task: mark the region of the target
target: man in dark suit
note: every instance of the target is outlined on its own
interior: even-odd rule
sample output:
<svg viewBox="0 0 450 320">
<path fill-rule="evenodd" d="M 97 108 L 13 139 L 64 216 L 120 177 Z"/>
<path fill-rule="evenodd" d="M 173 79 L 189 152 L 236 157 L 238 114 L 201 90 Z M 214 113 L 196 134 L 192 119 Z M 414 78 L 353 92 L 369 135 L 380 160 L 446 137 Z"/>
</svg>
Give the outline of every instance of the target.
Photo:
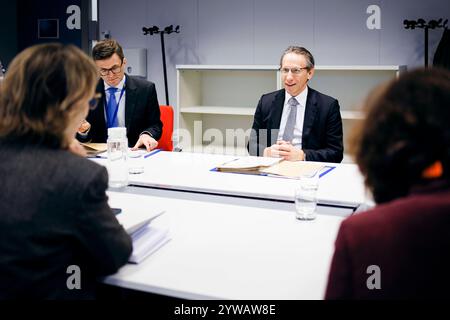
<svg viewBox="0 0 450 320">
<path fill-rule="evenodd" d="M 291 46 L 286 49 L 281 58 L 280 67 L 284 89 L 263 95 L 260 100 L 256 110 L 248 147 L 250 155 L 281 157 L 287 160 L 296 161 L 303 160 L 329 162 L 340 162 L 343 157 L 343 143 L 342 122 L 340 114 L 340 108 L 337 100 L 308 87 L 307 83 L 314 76 L 314 58 L 308 50 L 302 47 Z"/>
<path fill-rule="evenodd" d="M 86 120 L 80 128 L 77 136 L 80 141 L 106 142 L 108 127 L 127 127 L 128 144 L 136 149 L 143 146 L 149 151 L 157 147 L 157 140 L 161 138 L 162 128 L 162 123 L 160 119 L 160 113 L 155 86 L 152 82 L 126 75 L 124 71 L 127 62 L 122 49 L 118 42 L 114 40 L 105 40 L 98 43 L 93 49 L 93 58 L 97 66 L 102 79 L 97 86 L 97 90 L 101 95 L 100 106 L 90 112 Z"/>
</svg>

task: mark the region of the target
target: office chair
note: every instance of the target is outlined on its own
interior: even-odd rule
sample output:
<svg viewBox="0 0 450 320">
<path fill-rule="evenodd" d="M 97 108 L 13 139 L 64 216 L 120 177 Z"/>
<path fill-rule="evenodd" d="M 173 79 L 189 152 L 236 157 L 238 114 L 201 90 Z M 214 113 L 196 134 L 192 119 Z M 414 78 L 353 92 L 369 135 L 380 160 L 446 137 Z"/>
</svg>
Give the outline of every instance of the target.
<svg viewBox="0 0 450 320">
<path fill-rule="evenodd" d="M 158 142 L 158 147 L 156 148 L 166 151 L 173 151 L 173 145 L 172 136 L 173 132 L 174 114 L 172 106 L 160 105 L 160 118 L 163 125 L 162 133 L 161 137 Z"/>
</svg>

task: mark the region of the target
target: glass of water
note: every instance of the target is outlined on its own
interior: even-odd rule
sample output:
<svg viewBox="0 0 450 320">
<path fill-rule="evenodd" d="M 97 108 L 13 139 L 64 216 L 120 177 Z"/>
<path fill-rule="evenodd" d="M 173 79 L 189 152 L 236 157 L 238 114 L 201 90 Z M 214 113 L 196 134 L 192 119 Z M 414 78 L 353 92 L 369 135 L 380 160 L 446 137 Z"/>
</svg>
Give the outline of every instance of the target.
<svg viewBox="0 0 450 320">
<path fill-rule="evenodd" d="M 319 173 L 308 175 L 304 175 L 300 177 L 299 184 L 295 191 L 296 218 L 300 220 L 314 220 L 316 217 L 317 197 L 317 193 L 319 185 Z"/>
<path fill-rule="evenodd" d="M 129 165 L 129 173 L 132 174 L 140 174 L 144 172 L 144 156 L 146 152 L 147 151 L 143 150 L 140 149 L 135 151 L 129 150 L 128 149 Z"/>
</svg>

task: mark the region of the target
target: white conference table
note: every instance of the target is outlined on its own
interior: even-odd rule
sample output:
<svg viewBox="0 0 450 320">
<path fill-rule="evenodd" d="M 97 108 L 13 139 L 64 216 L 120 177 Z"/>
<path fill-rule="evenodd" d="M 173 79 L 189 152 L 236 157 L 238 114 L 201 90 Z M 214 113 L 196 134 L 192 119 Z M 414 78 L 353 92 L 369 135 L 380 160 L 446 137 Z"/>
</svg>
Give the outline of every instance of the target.
<svg viewBox="0 0 450 320">
<path fill-rule="evenodd" d="M 144 164 L 144 173 L 129 176 L 129 183 L 136 186 L 178 190 L 264 199 L 277 200 L 293 202 L 295 189 L 298 183 L 296 179 L 288 179 L 276 177 L 217 172 L 210 170 L 217 166 L 236 157 L 234 156 L 194 153 L 180 152 L 168 152 L 160 151 L 151 156 L 141 160 Z M 318 193 L 318 200 L 321 204 L 356 208 L 361 204 L 366 202 L 365 191 L 362 177 L 356 165 L 352 164 L 325 164 L 337 167 L 321 177 Z M 93 159 L 98 163 L 106 165 L 107 159 Z M 134 158 L 129 161 L 136 161 Z"/>
<path fill-rule="evenodd" d="M 160 226 L 169 226 L 172 240 L 138 265 L 126 264 L 119 272 L 103 279 L 106 284 L 180 298 L 195 299 L 322 299 L 324 295 L 337 232 L 343 217 L 339 216 L 319 213 L 315 221 L 300 221 L 295 219 L 294 207 L 277 201 L 269 208 L 260 205 L 262 201 L 253 199 L 240 199 L 239 204 L 174 197 L 175 191 L 155 190 L 155 196 L 151 196 L 131 193 L 143 188 L 130 187 L 121 192 L 108 192 L 110 205 L 131 212 L 147 208 L 167 210 L 165 214 L 158 218 L 153 223 Z M 222 196 L 211 196 L 220 199 L 227 198 Z"/>
</svg>

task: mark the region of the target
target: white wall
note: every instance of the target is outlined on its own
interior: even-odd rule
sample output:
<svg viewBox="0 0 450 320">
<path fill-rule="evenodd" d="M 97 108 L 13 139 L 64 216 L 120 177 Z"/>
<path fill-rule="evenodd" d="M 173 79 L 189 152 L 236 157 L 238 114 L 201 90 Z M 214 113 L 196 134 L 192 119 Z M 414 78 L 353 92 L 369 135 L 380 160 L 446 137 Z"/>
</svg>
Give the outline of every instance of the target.
<svg viewBox="0 0 450 320">
<path fill-rule="evenodd" d="M 142 27 L 156 25 L 163 28 L 172 24 L 181 26 L 181 33 L 168 35 L 165 39 L 170 103 L 176 108 L 176 64 L 277 64 L 281 53 L 289 44 L 297 44 L 307 47 L 313 54 L 318 65 L 406 65 L 410 68 L 423 65 L 424 41 L 423 30 L 404 30 L 402 20 L 422 18 L 427 19 L 450 18 L 450 6 L 448 0 L 247 0 L 99 0 L 100 31 L 109 30 L 112 37 L 117 39 L 125 48 L 144 47 L 148 49 L 148 79 L 156 83 L 160 104 L 165 102 L 161 52 L 159 35 L 151 36 L 143 36 Z M 373 3 L 381 7 L 381 30 L 368 30 L 366 26 L 367 7 Z M 430 31 L 430 41 L 429 50 L 431 60 L 442 33 L 440 29 L 439 31 Z"/>
</svg>

